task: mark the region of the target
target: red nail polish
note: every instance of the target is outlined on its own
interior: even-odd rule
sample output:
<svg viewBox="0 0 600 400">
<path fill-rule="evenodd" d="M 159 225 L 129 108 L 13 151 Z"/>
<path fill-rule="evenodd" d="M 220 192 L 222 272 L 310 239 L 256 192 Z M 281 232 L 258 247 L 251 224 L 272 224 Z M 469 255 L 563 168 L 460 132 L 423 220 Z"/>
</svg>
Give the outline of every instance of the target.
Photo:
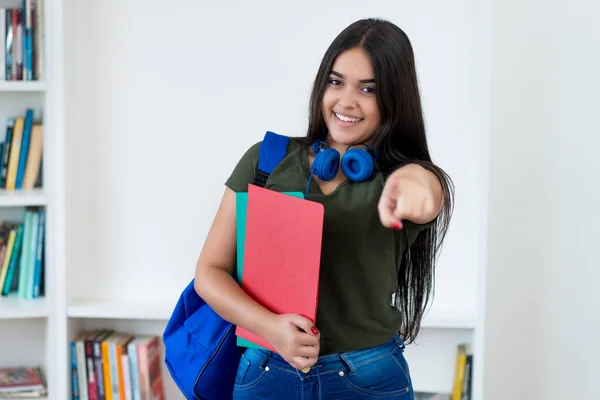
<svg viewBox="0 0 600 400">
<path fill-rule="evenodd" d="M 393 229 L 398 230 L 400 229 L 400 225 L 397 223 L 393 223 L 392 225 Z"/>
<path fill-rule="evenodd" d="M 312 333 L 315 335 L 317 335 L 319 333 L 317 329 L 315 329 L 317 328 L 313 326 L 311 329 Z"/>
</svg>

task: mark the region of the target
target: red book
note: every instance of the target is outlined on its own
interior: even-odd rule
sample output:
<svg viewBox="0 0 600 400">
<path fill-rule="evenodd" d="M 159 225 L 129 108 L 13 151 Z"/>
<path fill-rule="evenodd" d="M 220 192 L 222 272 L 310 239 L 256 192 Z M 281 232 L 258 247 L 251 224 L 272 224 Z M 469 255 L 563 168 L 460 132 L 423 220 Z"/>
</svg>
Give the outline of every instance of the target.
<svg viewBox="0 0 600 400">
<path fill-rule="evenodd" d="M 324 209 L 322 204 L 266 189 L 249 184 L 244 257 L 244 271 L 242 279 L 242 287 L 248 295 L 268 309 L 278 314 L 292 313 L 301 315 L 315 322 L 317 306 Z M 235 334 L 249 341 L 274 351 L 273 347 L 264 339 L 238 326 Z"/>
</svg>

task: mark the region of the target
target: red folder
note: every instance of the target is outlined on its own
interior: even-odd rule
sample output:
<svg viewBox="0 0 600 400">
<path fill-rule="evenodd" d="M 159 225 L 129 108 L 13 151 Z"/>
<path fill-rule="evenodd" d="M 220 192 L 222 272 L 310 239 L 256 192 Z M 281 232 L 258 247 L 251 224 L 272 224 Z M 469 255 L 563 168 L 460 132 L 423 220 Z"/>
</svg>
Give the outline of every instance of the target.
<svg viewBox="0 0 600 400">
<path fill-rule="evenodd" d="M 248 295 L 268 309 L 278 314 L 292 313 L 299 314 L 314 321 L 316 317 L 324 211 L 323 204 L 287 195 L 249 184 L 244 257 L 244 271 L 242 279 L 242 287 Z M 273 347 L 264 339 L 238 326 L 235 334 L 249 341 L 274 351 Z"/>
</svg>

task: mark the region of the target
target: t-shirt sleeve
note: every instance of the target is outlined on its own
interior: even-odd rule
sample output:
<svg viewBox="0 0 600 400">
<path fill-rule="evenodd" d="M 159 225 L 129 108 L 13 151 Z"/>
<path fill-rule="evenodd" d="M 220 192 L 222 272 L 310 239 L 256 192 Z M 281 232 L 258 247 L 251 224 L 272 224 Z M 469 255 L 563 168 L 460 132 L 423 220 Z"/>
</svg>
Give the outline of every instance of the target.
<svg viewBox="0 0 600 400">
<path fill-rule="evenodd" d="M 421 232 L 434 225 L 437 221 L 437 217 L 430 222 L 423 224 L 417 224 L 411 221 L 405 220 L 403 222 L 408 247 L 413 245 L 417 237 Z"/>
<path fill-rule="evenodd" d="M 250 147 L 243 155 L 234 168 L 228 179 L 225 182 L 226 186 L 233 190 L 235 192 L 248 192 L 248 186 L 254 179 L 258 165 L 260 146 L 261 142 L 258 142 Z"/>
</svg>

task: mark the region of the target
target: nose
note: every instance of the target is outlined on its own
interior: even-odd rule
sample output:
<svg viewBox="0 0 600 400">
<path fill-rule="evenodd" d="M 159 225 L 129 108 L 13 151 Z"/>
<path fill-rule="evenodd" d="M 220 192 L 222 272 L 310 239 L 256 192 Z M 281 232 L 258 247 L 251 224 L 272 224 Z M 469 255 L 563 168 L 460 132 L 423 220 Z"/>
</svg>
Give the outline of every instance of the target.
<svg viewBox="0 0 600 400">
<path fill-rule="evenodd" d="M 356 107 L 357 103 L 356 99 L 355 94 L 350 88 L 346 87 L 339 91 L 339 95 L 338 102 L 339 106 L 343 108 L 352 108 Z"/>
</svg>

